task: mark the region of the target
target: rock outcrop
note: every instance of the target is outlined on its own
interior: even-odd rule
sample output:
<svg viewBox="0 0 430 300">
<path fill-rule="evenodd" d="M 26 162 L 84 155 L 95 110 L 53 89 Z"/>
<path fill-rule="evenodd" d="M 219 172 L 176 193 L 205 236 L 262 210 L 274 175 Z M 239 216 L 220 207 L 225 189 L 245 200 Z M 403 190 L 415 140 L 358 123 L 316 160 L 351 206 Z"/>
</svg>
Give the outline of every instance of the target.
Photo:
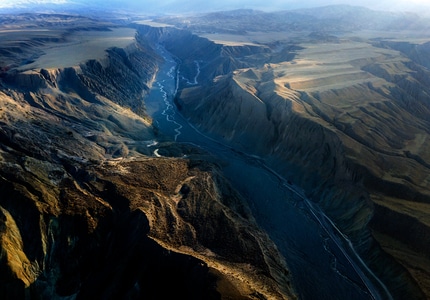
<svg viewBox="0 0 430 300">
<path fill-rule="evenodd" d="M 305 190 L 308 197 L 318 204 L 352 241 L 368 264 L 399 298 L 410 297 L 425 298 L 416 283 L 429 295 L 429 265 L 417 264 L 417 256 L 422 261 L 428 261 L 427 249 L 430 245 L 423 232 L 428 232 L 429 196 L 429 158 L 427 153 L 429 137 L 429 113 L 428 70 L 418 63 L 415 50 L 411 59 L 388 47 L 389 43 L 382 43 L 386 48 L 377 47 L 371 42 L 348 40 L 318 41 L 313 35 L 312 40 L 302 42 L 288 61 L 271 61 L 275 56 L 265 56 L 266 64 L 259 66 L 254 57 L 242 56 L 240 61 L 244 67 L 213 76 L 210 83 L 202 79 L 201 84 L 190 87 L 183 86 L 176 100 L 177 104 L 184 116 L 205 133 L 245 152 L 261 156 L 269 166 Z M 217 52 L 215 58 L 199 63 L 202 69 L 226 53 Z M 389 255 L 385 253 L 375 241 L 375 237 Z M 401 264 L 394 261 L 390 255 L 394 256 Z"/>
<path fill-rule="evenodd" d="M 243 201 L 213 167 L 197 162 L 175 159 L 145 158 L 120 161 L 111 160 L 99 165 L 91 164 L 76 166 L 56 164 L 26 156 L 7 160 L 3 152 L 1 174 L 1 200 L 2 225 L 1 229 L 2 265 L 0 294 L 7 299 L 75 297 L 130 298 L 160 298 L 177 297 L 218 299 L 222 297 L 253 299 L 259 296 L 281 299 L 291 295 L 291 288 L 285 263 L 266 235 L 257 228 Z M 170 287 L 159 290 L 160 285 Z"/>
<path fill-rule="evenodd" d="M 73 64 L 77 60 L 58 61 L 60 48 L 72 56 L 73 47 L 90 42 L 79 34 L 84 31 L 108 34 L 119 25 L 74 16 L 58 15 L 25 15 L 0 17 L 0 25 L 15 20 L 10 34 L 2 31 L 7 40 L 0 48 L 0 294 L 2 299 L 91 298 L 292 299 L 296 296 L 286 262 L 266 233 L 258 227 L 242 195 L 229 184 L 216 164 L 205 161 L 206 154 L 190 146 L 166 144 L 162 153 L 175 153 L 176 157 L 154 157 L 152 145 L 158 134 L 146 112 L 144 99 L 152 85 L 162 59 L 153 48 L 153 43 L 159 43 L 175 56 L 178 63 L 176 104 L 184 116 L 201 131 L 241 152 L 256 156 L 269 168 L 303 191 L 333 222 L 351 242 L 368 266 L 387 287 L 394 299 L 424 299 L 430 295 L 429 221 L 430 207 L 429 178 L 430 104 L 428 45 L 375 38 L 374 33 L 346 32 L 375 25 L 380 30 L 405 23 L 417 29 L 422 23 L 407 16 L 375 13 L 351 7 L 329 7 L 319 11 L 312 10 L 269 14 L 249 10 L 195 17 L 187 29 L 178 29 L 189 22 L 172 16 L 160 19 L 178 27 L 154 27 L 138 25 L 116 33 L 103 53 Z M 42 26 L 42 33 L 32 28 L 32 34 L 18 42 L 15 34 L 25 35 L 29 21 Z M 230 42 L 210 39 L 220 33 L 228 40 L 238 34 L 249 41 Z M 361 27 L 363 20 L 375 20 L 375 15 L 385 17 Z M 282 29 L 288 30 L 288 35 L 274 41 Z M 47 54 L 53 54 L 53 61 L 45 66 Z M 265 34 L 248 32 L 254 29 L 265 30 Z M 95 38 L 96 49 L 105 43 Z"/>
<path fill-rule="evenodd" d="M 2 73 L 0 85 L 0 294 L 2 299 L 51 299 L 68 298 L 139 299 L 143 298 L 230 299 L 295 299 L 287 264 L 266 234 L 258 228 L 242 197 L 223 177 L 216 166 L 199 159 L 198 151 L 183 149 L 181 155 L 193 153 L 195 158 L 153 158 L 151 145 L 156 137 L 150 118 L 145 112 L 144 99 L 156 75 L 161 58 L 146 43 L 146 39 L 138 34 L 135 41 L 124 48 L 109 48 L 104 57 L 96 57 L 77 66 L 25 70 L 13 68 Z"/>
</svg>

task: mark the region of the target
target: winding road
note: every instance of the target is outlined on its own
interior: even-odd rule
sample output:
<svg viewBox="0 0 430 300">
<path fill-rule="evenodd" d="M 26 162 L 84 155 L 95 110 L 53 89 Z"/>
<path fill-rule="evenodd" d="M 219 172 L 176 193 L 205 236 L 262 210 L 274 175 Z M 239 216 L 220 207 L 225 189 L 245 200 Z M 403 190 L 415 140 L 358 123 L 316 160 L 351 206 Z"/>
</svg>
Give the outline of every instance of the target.
<svg viewBox="0 0 430 300">
<path fill-rule="evenodd" d="M 237 150 L 207 136 L 191 125 L 177 110 L 172 101 L 178 89 L 177 79 L 181 78 L 193 85 L 198 84 L 197 79 L 200 73 L 200 64 L 196 61 L 196 74 L 192 83 L 179 73 L 176 63 L 165 49 L 159 46 L 158 51 L 166 60 L 157 77 L 157 81 L 146 101 L 148 109 L 161 132 L 176 142 L 191 144 L 204 149 L 227 163 L 223 168 L 224 174 L 241 193 L 246 197 L 258 224 L 267 232 L 285 258 L 294 278 L 294 284 L 301 299 L 393 299 L 388 289 L 368 267 L 358 254 L 350 241 L 318 206 L 309 200 L 299 188 L 290 183 L 264 163 L 263 159 Z M 158 149 L 154 149 L 154 155 L 159 156 Z"/>
</svg>

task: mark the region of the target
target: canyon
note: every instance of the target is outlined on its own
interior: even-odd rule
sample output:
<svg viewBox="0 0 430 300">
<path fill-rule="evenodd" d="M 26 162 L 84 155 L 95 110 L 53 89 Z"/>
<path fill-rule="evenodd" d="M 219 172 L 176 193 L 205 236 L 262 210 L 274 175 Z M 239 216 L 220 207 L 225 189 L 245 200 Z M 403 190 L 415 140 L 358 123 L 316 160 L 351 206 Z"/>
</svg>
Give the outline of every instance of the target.
<svg viewBox="0 0 430 300">
<path fill-rule="evenodd" d="M 97 20 L 83 16 L 56 14 L 3 15 L 0 19 L 0 206 L 1 215 L 0 228 L 0 294 L 6 299 L 114 298 L 265 299 L 343 299 L 348 294 L 351 299 L 425 299 L 430 296 L 430 237 L 429 146 L 430 85 L 428 20 L 346 6 L 336 6 L 323 9 L 267 13 L 245 10 L 190 16 L 166 16 L 149 19 L 134 17 L 125 26 L 122 18 Z"/>
</svg>

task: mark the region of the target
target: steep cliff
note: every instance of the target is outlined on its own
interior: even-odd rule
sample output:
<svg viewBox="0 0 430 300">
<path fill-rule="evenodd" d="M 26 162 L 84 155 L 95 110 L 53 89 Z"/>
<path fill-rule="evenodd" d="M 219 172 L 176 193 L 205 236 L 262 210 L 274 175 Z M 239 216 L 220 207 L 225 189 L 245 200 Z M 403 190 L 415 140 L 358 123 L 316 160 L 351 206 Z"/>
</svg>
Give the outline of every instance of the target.
<svg viewBox="0 0 430 300">
<path fill-rule="evenodd" d="M 99 165 L 92 164 L 68 166 L 67 161 L 57 164 L 26 156 L 15 156 L 15 161 L 2 152 L 1 185 L 2 200 L 1 204 L 2 220 L 1 235 L 2 263 L 0 294 L 7 299 L 75 297 L 118 298 L 157 298 L 176 297 L 217 299 L 230 297 L 247 299 L 268 298 L 282 299 L 292 295 L 286 266 L 273 244 L 256 226 L 243 201 L 211 166 L 202 167 L 202 163 L 175 159 L 144 158 L 121 161 L 106 161 Z M 159 290 L 159 285 L 170 287 Z"/>
<path fill-rule="evenodd" d="M 139 32 L 149 40 L 162 45 L 178 60 L 179 87 L 185 87 L 197 83 L 197 82 L 209 84 L 214 77 L 232 72 L 234 70 L 251 66 L 255 66 L 255 63 L 264 64 L 264 62 L 271 53 L 269 47 L 254 44 L 240 45 L 225 45 L 216 43 L 206 38 L 200 37 L 187 30 L 183 30 L 173 27 L 153 27 L 146 25 L 138 25 Z M 198 81 L 194 83 L 193 77 Z"/>
<path fill-rule="evenodd" d="M 26 64 L 3 70 L 0 79 L 0 292 L 1 299 L 86 299 L 90 297 L 108 299 L 159 299 L 174 298 L 201 299 L 295 299 L 286 262 L 266 234 L 258 228 L 243 199 L 223 177 L 216 166 L 200 159 L 199 151 L 175 146 L 175 152 L 182 151 L 179 156 L 192 153 L 194 158 L 153 158 L 151 145 L 156 138 L 151 118 L 146 115 L 144 98 L 152 84 L 162 60 L 146 42 L 145 38 L 137 34 L 136 39 L 122 47 L 109 48 L 103 55 L 77 65 L 57 68 L 28 68 Z"/>
<path fill-rule="evenodd" d="M 318 204 L 352 241 L 368 264 L 392 290 L 396 298 L 412 297 L 424 298 L 416 284 L 429 295 L 429 264 L 417 264 L 417 257 L 421 257 L 420 261 L 428 262 L 427 250 L 430 245 L 425 233 L 429 231 L 428 223 L 429 205 L 429 158 L 427 153 L 429 137 L 429 110 L 428 73 L 427 69 L 396 51 L 372 46 L 370 42 L 313 40 L 301 43 L 290 61 L 272 62 L 269 55 L 265 65 L 242 68 L 213 77 L 209 85 L 203 79 L 201 85 L 182 88 L 176 101 L 184 116 L 202 131 L 243 151 L 261 156 L 269 166 L 305 190 L 308 197 Z M 375 241 L 375 236 L 387 252 L 403 263 L 403 267 L 385 253 Z M 248 61 L 245 55 L 241 61 Z"/>
</svg>

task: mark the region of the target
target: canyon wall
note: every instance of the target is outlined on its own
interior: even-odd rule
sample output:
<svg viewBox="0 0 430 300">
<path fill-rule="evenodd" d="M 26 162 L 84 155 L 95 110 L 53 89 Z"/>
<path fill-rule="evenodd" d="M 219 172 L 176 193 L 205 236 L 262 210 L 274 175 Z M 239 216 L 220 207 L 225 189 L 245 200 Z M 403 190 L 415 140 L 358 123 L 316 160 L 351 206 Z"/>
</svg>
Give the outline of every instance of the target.
<svg viewBox="0 0 430 300">
<path fill-rule="evenodd" d="M 323 211 L 348 238 L 369 267 L 385 283 L 395 299 L 425 299 L 430 293 L 429 222 L 429 127 L 430 99 L 428 63 L 424 56 L 428 46 L 370 40 L 363 38 L 342 39 L 314 32 L 294 43 L 290 41 L 263 43 L 219 43 L 178 28 L 135 25 L 137 35 L 127 46 L 109 47 L 103 55 L 72 66 L 27 68 L 43 56 L 44 43 L 66 43 L 75 30 L 95 29 L 110 32 L 106 24 L 96 26 L 89 20 L 78 18 L 80 26 L 57 37 L 5 44 L 0 50 L 3 59 L 0 71 L 0 295 L 13 299 L 68 298 L 94 297 L 123 298 L 292 299 L 296 296 L 287 264 L 272 241 L 257 225 L 244 198 L 223 176 L 221 167 L 206 161 L 207 154 L 190 146 L 165 143 L 164 153 L 174 152 L 178 158 L 154 157 L 153 153 L 157 132 L 146 112 L 144 100 L 152 85 L 162 60 L 155 50 L 158 43 L 173 54 L 177 62 L 178 93 L 175 102 L 181 113 L 201 132 L 235 149 L 260 158 L 270 168 L 300 190 Z M 43 15 L 30 20 L 43 19 L 42 26 L 70 26 L 71 16 L 63 23 Z"/>
<path fill-rule="evenodd" d="M 243 198 L 223 177 L 217 167 L 198 159 L 158 158 L 153 156 L 151 146 L 156 138 L 151 118 L 146 114 L 144 100 L 150 89 L 162 60 L 142 36 L 136 35 L 136 41 L 124 48 L 109 48 L 104 56 L 72 67 L 19 70 L 15 68 L 1 74 L 0 85 L 0 292 L 2 299 L 117 298 L 260 299 L 295 299 L 287 264 L 266 234 L 258 228 Z M 181 157 L 191 151 L 184 148 Z"/>
<path fill-rule="evenodd" d="M 294 47 L 289 44 L 284 45 L 285 49 L 293 49 L 286 60 L 279 60 L 279 53 L 269 53 L 266 45 L 250 51 L 247 45 L 233 53 L 242 53 L 238 56 L 224 50 L 230 46 L 213 43 L 211 48 L 206 38 L 199 38 L 202 44 L 198 45 L 198 37 L 193 37 L 194 51 L 185 53 L 183 44 L 171 41 L 168 34 L 161 34 L 160 42 L 181 60 L 199 60 L 200 73 L 196 83 L 192 85 L 179 81 L 180 88 L 176 102 L 182 114 L 202 132 L 244 152 L 262 157 L 268 165 L 291 182 L 302 188 L 310 199 L 319 205 L 351 241 L 370 267 L 387 285 L 397 298 L 412 297 L 425 298 L 420 289 L 428 292 L 428 265 L 423 269 L 407 256 L 408 249 L 393 245 L 393 241 L 411 248 L 415 256 L 427 261 L 426 250 L 430 245 L 423 232 L 428 232 L 429 193 L 428 189 L 429 159 L 427 153 L 429 137 L 428 110 L 430 100 L 427 81 L 429 77 L 428 70 L 396 51 L 365 43 L 347 42 L 338 46 L 338 41 L 302 43 Z M 190 78 L 196 74 L 195 68 L 179 68 L 180 75 Z M 212 63 L 230 61 L 227 68 L 221 63 L 217 73 L 204 72 L 206 68 L 213 70 Z M 337 57 L 332 55 L 332 50 L 341 53 Z M 315 59 L 314 64 L 305 61 Z M 393 247 L 400 250 L 395 254 Z"/>
</svg>

